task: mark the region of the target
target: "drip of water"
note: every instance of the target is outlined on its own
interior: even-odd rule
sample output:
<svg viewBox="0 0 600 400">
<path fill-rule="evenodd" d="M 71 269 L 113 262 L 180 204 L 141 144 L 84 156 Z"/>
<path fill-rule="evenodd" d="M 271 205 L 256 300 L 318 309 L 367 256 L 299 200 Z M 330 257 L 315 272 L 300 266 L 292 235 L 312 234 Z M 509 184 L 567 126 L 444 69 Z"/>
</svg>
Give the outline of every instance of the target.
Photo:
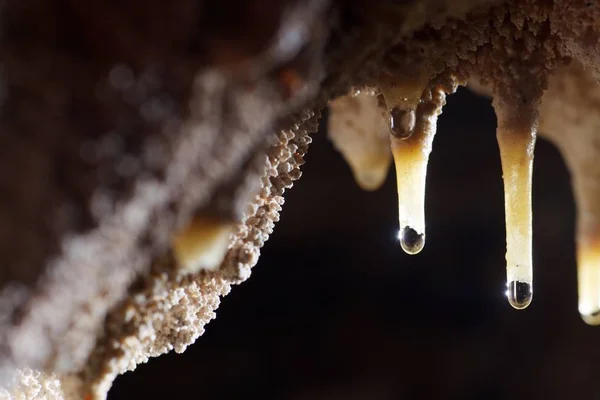
<svg viewBox="0 0 600 400">
<path fill-rule="evenodd" d="M 402 249 L 408 254 L 412 255 L 417 254 L 423 249 L 425 242 L 425 236 L 424 232 L 420 233 L 415 230 L 409 226 L 404 226 L 399 233 L 399 238 L 401 245 Z"/>
<path fill-rule="evenodd" d="M 415 109 L 403 109 L 399 107 L 393 107 L 389 113 L 389 127 L 391 135 L 399 139 L 406 139 L 410 137 L 413 133 L 415 126 L 416 118 L 415 113 Z"/>
<path fill-rule="evenodd" d="M 507 292 L 506 292 L 509 303 L 514 309 L 520 310 L 528 307 L 532 300 L 533 296 L 533 292 L 531 284 L 526 282 L 514 281 L 510 281 L 507 285 Z"/>
<path fill-rule="evenodd" d="M 404 69 L 405 75 L 384 78 L 380 83 L 383 96 L 387 110 L 389 121 L 389 130 L 392 137 L 399 139 L 407 139 L 413 134 L 416 124 L 416 110 L 427 87 L 430 82 L 430 75 L 422 68 L 413 69 L 408 67 Z"/>
</svg>

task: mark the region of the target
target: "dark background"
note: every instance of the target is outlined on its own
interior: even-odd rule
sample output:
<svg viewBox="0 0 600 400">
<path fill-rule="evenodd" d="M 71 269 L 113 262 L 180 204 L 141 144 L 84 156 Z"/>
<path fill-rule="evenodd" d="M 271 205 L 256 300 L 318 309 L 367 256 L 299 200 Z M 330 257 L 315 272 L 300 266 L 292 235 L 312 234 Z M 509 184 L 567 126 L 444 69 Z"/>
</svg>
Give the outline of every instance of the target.
<svg viewBox="0 0 600 400">
<path fill-rule="evenodd" d="M 462 89 L 450 98 L 440 121 L 429 166 L 426 213 L 428 237 L 424 251 L 415 257 L 404 254 L 397 242 L 397 201 L 394 172 L 390 173 L 384 187 L 376 192 L 363 192 L 357 187 L 345 162 L 328 141 L 323 129 L 314 137 L 302 178 L 287 194 L 282 216 L 249 280 L 223 299 L 217 318 L 207 326 L 206 333 L 182 355 L 172 353 L 150 361 L 117 379 L 108 399 L 282 399 L 289 400 L 486 399 L 599 399 L 600 355 L 600 328 L 585 326 L 577 311 L 574 235 L 574 209 L 568 174 L 557 150 L 545 140 L 538 140 L 534 175 L 534 301 L 526 311 L 512 310 L 504 295 L 504 271 L 505 234 L 501 168 L 495 136 L 495 118 L 489 101 Z"/>
</svg>

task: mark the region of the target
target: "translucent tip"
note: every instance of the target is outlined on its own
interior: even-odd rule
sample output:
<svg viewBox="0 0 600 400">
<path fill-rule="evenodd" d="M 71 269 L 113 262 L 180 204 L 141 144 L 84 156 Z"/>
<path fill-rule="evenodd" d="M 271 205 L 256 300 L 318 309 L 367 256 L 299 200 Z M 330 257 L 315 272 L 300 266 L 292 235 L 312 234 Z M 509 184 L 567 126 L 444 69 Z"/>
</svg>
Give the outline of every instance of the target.
<svg viewBox="0 0 600 400">
<path fill-rule="evenodd" d="M 600 248 L 595 241 L 586 241 L 584 236 L 580 234 L 578 249 L 578 277 L 579 311 L 582 318 L 588 325 L 600 325 Z"/>
<path fill-rule="evenodd" d="M 389 123 L 390 133 L 395 137 L 399 139 L 406 139 L 412 135 L 415 127 L 416 118 L 414 109 L 403 109 L 399 107 L 395 107 L 390 110 Z"/>
<path fill-rule="evenodd" d="M 600 309 L 596 309 L 595 311 L 589 312 L 580 312 L 581 317 L 585 323 L 592 326 L 596 326 L 600 325 Z"/>
<path fill-rule="evenodd" d="M 399 238 L 402 249 L 408 254 L 413 255 L 417 254 L 423 249 L 425 242 L 425 233 L 420 233 L 408 226 L 404 226 L 401 230 L 399 234 Z"/>
<path fill-rule="evenodd" d="M 532 300 L 533 296 L 532 285 L 526 282 L 512 281 L 507 284 L 507 297 L 510 305 L 514 308 L 518 310 L 524 309 L 528 307 Z"/>
</svg>

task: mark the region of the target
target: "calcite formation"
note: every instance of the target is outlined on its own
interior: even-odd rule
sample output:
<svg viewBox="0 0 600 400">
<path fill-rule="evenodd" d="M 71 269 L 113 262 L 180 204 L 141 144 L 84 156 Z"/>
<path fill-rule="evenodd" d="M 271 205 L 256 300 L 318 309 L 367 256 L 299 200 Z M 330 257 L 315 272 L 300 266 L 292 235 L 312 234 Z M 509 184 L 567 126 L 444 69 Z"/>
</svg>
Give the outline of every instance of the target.
<svg viewBox="0 0 600 400">
<path fill-rule="evenodd" d="M 137 4 L 131 0 L 115 4 L 11 0 L 2 8 L 2 99 L 0 177 L 0 261 L 7 267 L 0 270 L 0 376 L 4 398 L 104 399 L 115 376 L 169 350 L 180 352 L 200 336 L 231 286 L 247 279 L 279 215 L 285 189 L 298 179 L 311 134 L 316 132 L 320 111 L 330 102 L 330 139 L 347 160 L 360 186 L 371 191 L 383 181 L 393 157 L 398 180 L 400 243 L 407 253 L 417 253 L 425 244 L 426 231 L 424 202 L 427 161 L 446 96 L 468 82 L 493 98 L 505 187 L 507 238 L 507 298 L 516 309 L 527 307 L 533 295 L 531 180 L 535 141 L 538 131 L 558 145 L 571 171 L 578 208 L 577 233 L 580 312 L 586 323 L 600 324 L 600 176 L 599 151 L 600 4 L 591 1 L 559 0 L 550 1 L 416 0 L 405 2 L 281 1 L 267 7 L 260 0 L 245 2 L 233 16 L 226 5 L 183 0 Z"/>
</svg>

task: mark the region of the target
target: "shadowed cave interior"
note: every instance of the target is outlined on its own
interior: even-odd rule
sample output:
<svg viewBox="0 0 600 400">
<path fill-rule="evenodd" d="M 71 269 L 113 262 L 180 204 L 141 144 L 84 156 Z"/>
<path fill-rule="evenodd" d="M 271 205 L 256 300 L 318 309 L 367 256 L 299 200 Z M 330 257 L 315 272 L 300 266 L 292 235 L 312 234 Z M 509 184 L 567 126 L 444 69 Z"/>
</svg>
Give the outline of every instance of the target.
<svg viewBox="0 0 600 400">
<path fill-rule="evenodd" d="M 600 329 L 585 325 L 577 312 L 575 251 L 573 237 L 575 215 L 568 174 L 558 151 L 541 137 L 535 149 L 533 206 L 535 284 L 533 305 L 522 311 L 513 310 L 505 299 L 505 232 L 501 166 L 495 134 L 495 116 L 489 101 L 462 88 L 449 98 L 440 119 L 428 170 L 426 208 L 427 242 L 423 251 L 415 256 L 405 255 L 397 241 L 397 196 L 393 170 L 381 190 L 366 193 L 356 186 L 349 168 L 325 136 L 326 113 L 307 156 L 302 179 L 287 193 L 282 215 L 249 281 L 233 288 L 217 311 L 218 318 L 209 324 L 204 335 L 183 354 L 169 353 L 117 378 L 108 396 L 109 400 L 182 398 L 223 399 L 261 398 L 298 400 L 311 399 L 514 399 L 599 399 L 600 348 L 595 344 Z"/>
</svg>

